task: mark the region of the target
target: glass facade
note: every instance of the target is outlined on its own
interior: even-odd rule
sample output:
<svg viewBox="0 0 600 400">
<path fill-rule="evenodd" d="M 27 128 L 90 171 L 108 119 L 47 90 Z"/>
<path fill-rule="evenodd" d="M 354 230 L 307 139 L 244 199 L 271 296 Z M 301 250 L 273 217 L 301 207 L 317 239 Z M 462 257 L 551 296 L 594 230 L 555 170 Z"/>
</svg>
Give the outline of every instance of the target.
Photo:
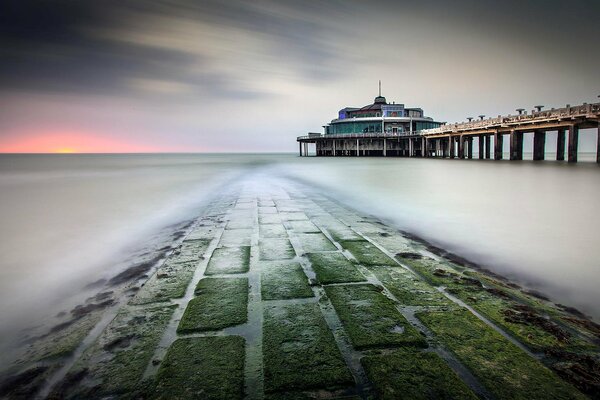
<svg viewBox="0 0 600 400">
<path fill-rule="evenodd" d="M 382 125 L 381 122 L 375 122 L 372 121 L 368 122 L 347 122 L 332 124 L 327 127 L 327 133 L 330 134 L 363 133 L 370 133 L 381 132 Z"/>
<path fill-rule="evenodd" d="M 430 129 L 439 127 L 441 124 L 437 122 L 429 121 L 415 121 L 415 126 L 417 131 L 419 131 L 425 129 Z"/>
<path fill-rule="evenodd" d="M 326 127 L 326 134 L 342 134 L 365 133 L 382 133 L 382 124 L 380 121 L 354 122 L 349 121 L 347 122 L 335 123 Z M 399 133 L 409 131 L 409 122 L 385 123 L 385 132 L 390 133 Z M 413 126 L 411 131 L 417 131 L 439 127 L 442 123 L 431 121 L 412 121 Z"/>
</svg>

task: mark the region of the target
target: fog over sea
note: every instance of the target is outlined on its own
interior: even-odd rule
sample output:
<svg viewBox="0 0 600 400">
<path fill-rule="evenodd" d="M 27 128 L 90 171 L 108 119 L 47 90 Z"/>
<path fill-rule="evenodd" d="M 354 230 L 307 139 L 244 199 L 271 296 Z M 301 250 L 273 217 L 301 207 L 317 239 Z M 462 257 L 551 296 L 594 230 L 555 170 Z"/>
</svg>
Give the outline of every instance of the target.
<svg viewBox="0 0 600 400">
<path fill-rule="evenodd" d="M 120 272 L 133 252 L 153 245 L 162 232 L 177 229 L 177 225 L 198 215 L 204 203 L 222 187 L 238 179 L 252 179 L 265 173 L 297 179 L 316 186 L 341 202 L 392 224 L 551 297 L 554 301 L 576 307 L 600 321 L 600 253 L 598 200 L 600 196 L 600 167 L 593 162 L 581 162 L 575 165 L 553 162 L 530 162 L 387 158 L 300 158 L 293 154 L 150 154 L 146 155 L 0 155 L 0 337 L 5 343 L 23 328 L 40 324 L 61 310 L 68 310 L 89 295 L 83 288 L 93 282 L 111 277 Z"/>
</svg>

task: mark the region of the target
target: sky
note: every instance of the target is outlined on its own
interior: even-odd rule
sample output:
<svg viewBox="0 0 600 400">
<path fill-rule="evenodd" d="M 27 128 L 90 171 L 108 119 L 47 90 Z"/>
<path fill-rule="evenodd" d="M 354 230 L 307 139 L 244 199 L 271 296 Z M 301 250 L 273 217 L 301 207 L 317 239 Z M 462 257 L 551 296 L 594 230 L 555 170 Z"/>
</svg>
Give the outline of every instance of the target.
<svg viewBox="0 0 600 400">
<path fill-rule="evenodd" d="M 124 0 L 57 0 L 51 1 L 7 0 L 0 2 L 0 152 L 271 152 L 296 151 L 296 136 L 319 131 L 345 106 L 362 106 L 372 102 L 380 79 L 386 100 L 423 108 L 426 114 L 440 121 L 455 122 L 482 114 L 490 116 L 504 115 L 540 104 L 550 107 L 596 102 L 600 93 L 600 54 L 598 50 L 600 2 L 596 0 L 516 0 L 330 1 Z"/>
</svg>

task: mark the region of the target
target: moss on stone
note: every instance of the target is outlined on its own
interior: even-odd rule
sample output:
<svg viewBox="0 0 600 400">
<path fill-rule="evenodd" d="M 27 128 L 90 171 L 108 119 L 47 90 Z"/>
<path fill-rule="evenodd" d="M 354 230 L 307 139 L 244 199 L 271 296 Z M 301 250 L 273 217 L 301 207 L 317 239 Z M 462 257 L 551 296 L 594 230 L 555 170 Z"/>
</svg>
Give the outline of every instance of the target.
<svg viewBox="0 0 600 400">
<path fill-rule="evenodd" d="M 266 305 L 264 309 L 263 336 L 264 376 L 266 392 L 290 391 L 317 388 L 329 389 L 353 385 L 354 381 L 344 361 L 332 335 L 317 305 L 311 304 L 293 304 L 282 306 Z"/>
<path fill-rule="evenodd" d="M 67 386 L 61 398 L 101 398 L 113 395 L 119 395 L 135 391 L 173 313 L 175 306 L 158 307 L 132 308 L 128 307 L 121 309 L 115 318 L 102 333 L 95 343 L 87 349 L 82 357 L 74 366 L 64 380 L 69 380 L 71 376 L 86 376 L 86 380 L 78 379 Z"/>
<path fill-rule="evenodd" d="M 275 260 L 290 259 L 295 257 L 295 252 L 290 242 L 287 238 L 266 238 L 260 240 L 259 245 L 260 260 Z"/>
<path fill-rule="evenodd" d="M 197 296 L 189 302 L 177 329 L 177 333 L 185 333 L 199 331 L 219 330 L 231 326 L 241 324 L 247 321 L 248 287 L 248 278 L 204 278 L 198 284 L 195 292 Z"/>
<path fill-rule="evenodd" d="M 297 238 L 305 252 L 332 251 L 338 250 L 335 246 L 326 236 L 321 233 L 300 233 L 302 234 L 297 234 Z"/>
<path fill-rule="evenodd" d="M 171 263 L 180 263 L 197 262 L 203 257 L 206 250 L 210 243 L 210 240 L 202 239 L 197 240 L 184 240 L 182 244 L 175 250 L 168 260 Z"/>
<path fill-rule="evenodd" d="M 231 247 L 250 246 L 253 229 L 232 229 L 228 230 L 225 230 L 222 235 L 219 244 L 222 247 Z"/>
<path fill-rule="evenodd" d="M 261 239 L 266 238 L 287 238 L 287 232 L 284 226 L 280 223 L 276 224 L 259 224 L 259 234 Z"/>
<path fill-rule="evenodd" d="M 398 266 L 398 264 L 375 246 L 371 243 L 367 241 L 341 241 L 340 243 L 342 247 L 350 252 L 358 262 L 364 265 L 379 265 Z"/>
<path fill-rule="evenodd" d="M 160 399 L 181 399 L 200 398 L 209 400 L 220 400 L 239 399 L 243 398 L 245 346 L 244 338 L 237 336 L 226 336 L 222 337 L 211 337 L 179 339 L 172 344 L 160 366 L 156 379 L 156 384 L 151 398 Z"/>
<path fill-rule="evenodd" d="M 280 224 L 282 223 L 282 219 L 280 215 L 278 214 L 259 214 L 259 223 L 262 224 Z"/>
<path fill-rule="evenodd" d="M 302 220 L 298 221 L 289 221 L 288 223 L 291 229 L 296 232 L 301 233 L 318 233 L 322 232 L 312 223 L 313 222 Z"/>
<path fill-rule="evenodd" d="M 357 267 L 340 253 L 336 252 L 326 252 L 324 253 L 308 253 L 307 256 L 311 263 L 316 275 L 317 281 L 322 284 L 366 281 L 365 277 L 358 271 Z"/>
<path fill-rule="evenodd" d="M 241 247 L 224 247 L 215 249 L 210 259 L 205 273 L 206 275 L 243 273 L 247 272 L 249 268 L 250 250 L 250 246 L 243 246 Z"/>
<path fill-rule="evenodd" d="M 548 399 L 584 399 L 585 397 L 570 385 L 563 381 L 544 366 L 465 309 L 451 312 L 425 312 L 417 314 L 418 318 L 433 331 L 439 340 L 456 355 L 461 362 L 466 365 L 485 387 L 498 399 L 521 399 L 525 400 Z"/>
<path fill-rule="evenodd" d="M 279 214 L 283 220 L 290 221 L 295 221 L 308 220 L 308 218 L 304 212 L 294 211 L 291 210 L 293 209 L 289 209 L 289 211 L 282 211 L 278 206 L 278 208 L 280 212 Z"/>
<path fill-rule="evenodd" d="M 478 399 L 469 388 L 456 374 L 437 354 L 428 352 L 396 351 L 390 354 L 380 355 L 372 355 L 362 358 L 361 362 L 367 373 L 369 380 L 373 383 L 378 399 L 387 400 L 405 399 L 409 400 L 468 399 Z"/>
<path fill-rule="evenodd" d="M 420 333 L 414 329 L 396 308 L 392 300 L 386 297 L 374 286 L 370 284 L 360 284 L 356 285 L 345 285 L 327 286 L 325 290 L 344 326 L 355 348 L 360 349 L 395 346 L 411 346 L 426 347 L 426 342 Z"/>
<path fill-rule="evenodd" d="M 533 350 L 542 351 L 547 348 L 557 347 L 578 350 L 592 346 L 589 342 L 573 335 L 552 321 L 546 318 L 547 307 L 521 291 L 504 283 L 491 278 L 479 272 L 474 272 L 447 262 L 434 260 L 430 258 L 399 258 L 409 266 L 433 284 L 446 287 L 448 292 L 465 302 Z M 536 316 L 528 322 L 524 317 L 519 323 L 519 316 L 525 314 Z M 535 324 L 535 319 L 541 323 Z"/>
<path fill-rule="evenodd" d="M 369 266 L 368 268 L 380 281 L 398 300 L 403 305 L 415 306 L 446 305 L 452 305 L 453 303 L 441 293 L 429 284 L 406 269 L 386 266 Z"/>
<path fill-rule="evenodd" d="M 308 280 L 300 264 L 293 261 L 274 261 L 270 262 L 260 262 L 261 276 L 261 294 L 263 300 L 278 300 L 313 297 L 313 292 L 309 285 Z"/>
<path fill-rule="evenodd" d="M 150 277 L 132 300 L 130 304 L 145 304 L 157 302 L 164 302 L 171 299 L 183 297 L 197 267 L 198 261 L 191 261 L 179 263 L 175 263 L 169 260 L 158 268 L 154 274 Z"/>
</svg>

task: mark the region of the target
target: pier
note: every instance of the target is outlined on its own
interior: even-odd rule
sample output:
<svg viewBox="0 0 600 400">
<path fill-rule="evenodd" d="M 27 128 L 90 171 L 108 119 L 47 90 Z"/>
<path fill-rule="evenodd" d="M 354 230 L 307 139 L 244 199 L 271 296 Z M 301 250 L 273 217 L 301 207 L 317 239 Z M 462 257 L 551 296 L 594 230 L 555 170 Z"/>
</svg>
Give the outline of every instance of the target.
<svg viewBox="0 0 600 400">
<path fill-rule="evenodd" d="M 519 114 L 484 119 L 483 115 L 478 119 L 460 123 L 446 124 L 430 129 L 391 132 L 387 131 L 370 133 L 332 134 L 311 133 L 297 138 L 300 149 L 300 156 L 308 156 L 308 144 L 315 144 L 315 156 L 382 156 L 405 157 L 425 157 L 470 159 L 474 158 L 502 160 L 505 135 L 510 144 L 509 160 L 523 160 L 524 133 L 533 133 L 533 160 L 544 160 L 546 148 L 546 132 L 557 132 L 556 161 L 565 161 L 565 152 L 567 162 L 577 162 L 579 133 L 583 129 L 595 129 L 598 137 L 596 148 L 596 161 L 600 163 L 600 102 L 547 110 L 540 106 L 528 114 L 522 109 L 517 110 Z M 474 142 L 477 142 L 477 154 L 474 154 Z"/>
</svg>

